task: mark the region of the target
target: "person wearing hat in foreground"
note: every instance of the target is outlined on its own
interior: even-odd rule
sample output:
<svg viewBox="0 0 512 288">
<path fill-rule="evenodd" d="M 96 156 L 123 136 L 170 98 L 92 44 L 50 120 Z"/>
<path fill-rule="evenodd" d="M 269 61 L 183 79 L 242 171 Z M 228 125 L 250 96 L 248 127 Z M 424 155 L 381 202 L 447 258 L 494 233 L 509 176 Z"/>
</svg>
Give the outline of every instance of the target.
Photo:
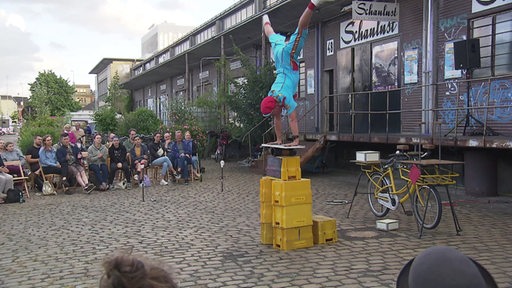
<svg viewBox="0 0 512 288">
<path fill-rule="evenodd" d="M 407 262 L 398 275 L 396 286 L 398 288 L 480 288 L 493 288 L 498 287 L 490 273 L 481 265 L 476 261 L 453 248 L 444 246 L 435 246 L 427 249 L 414 258 Z"/>
<path fill-rule="evenodd" d="M 308 33 L 308 27 L 315 8 L 322 3 L 329 0 L 311 0 L 307 7 L 299 19 L 298 26 L 295 31 L 289 38 L 274 32 L 267 14 L 263 15 L 263 29 L 271 44 L 271 46 L 276 68 L 276 78 L 267 96 L 262 101 L 260 105 L 261 113 L 266 117 L 273 116 L 276 137 L 276 141 L 267 144 L 282 144 L 282 134 L 281 113 L 284 108 L 289 119 L 289 124 L 292 134 L 293 142 L 285 145 L 290 146 L 294 146 L 299 144 L 299 133 L 295 98 L 297 94 L 299 79 L 299 65 L 298 59 Z"/>
</svg>

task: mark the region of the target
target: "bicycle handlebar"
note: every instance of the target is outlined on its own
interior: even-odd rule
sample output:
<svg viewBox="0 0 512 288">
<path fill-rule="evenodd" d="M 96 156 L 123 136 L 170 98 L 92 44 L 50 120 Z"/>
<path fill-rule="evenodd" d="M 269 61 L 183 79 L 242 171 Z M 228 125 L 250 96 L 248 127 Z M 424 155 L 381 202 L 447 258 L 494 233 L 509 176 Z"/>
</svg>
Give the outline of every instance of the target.
<svg viewBox="0 0 512 288">
<path fill-rule="evenodd" d="M 382 166 L 385 169 L 395 164 L 396 161 L 405 160 L 410 160 L 411 158 L 415 159 L 415 156 L 411 153 L 405 153 L 398 150 L 394 153 L 389 155 L 390 158 L 386 160 Z M 419 159 L 423 159 L 431 154 L 431 151 L 427 151 L 419 155 Z"/>
</svg>

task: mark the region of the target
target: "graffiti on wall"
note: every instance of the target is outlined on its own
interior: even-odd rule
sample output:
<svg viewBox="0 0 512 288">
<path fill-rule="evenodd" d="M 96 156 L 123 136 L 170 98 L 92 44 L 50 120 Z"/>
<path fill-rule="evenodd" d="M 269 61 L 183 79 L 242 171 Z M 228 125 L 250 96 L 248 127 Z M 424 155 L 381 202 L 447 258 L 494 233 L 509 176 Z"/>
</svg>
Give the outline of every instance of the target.
<svg viewBox="0 0 512 288">
<path fill-rule="evenodd" d="M 449 40 L 457 39 L 458 38 L 461 31 L 461 30 L 467 26 L 467 16 L 469 16 L 466 13 L 459 15 L 449 18 L 444 19 L 440 19 L 439 23 L 439 27 L 440 31 L 444 33 L 445 37 Z"/>
<path fill-rule="evenodd" d="M 512 121 L 512 80 L 496 80 L 489 83 L 485 82 L 478 85 L 475 85 L 470 88 L 469 103 L 469 109 L 472 115 L 477 119 L 484 122 L 488 120 L 499 122 L 507 122 Z M 454 128 L 457 121 L 464 117 L 468 94 L 463 92 L 460 96 L 459 102 L 465 107 L 459 111 L 458 120 L 455 108 L 457 107 L 456 96 L 444 98 L 442 102 L 443 111 L 439 112 L 443 121 L 450 128 Z M 458 87 L 457 83 L 447 83 L 447 90 L 446 94 L 458 94 Z"/>
<path fill-rule="evenodd" d="M 441 102 L 442 111 L 440 111 L 440 117 L 449 128 L 455 127 L 457 119 L 457 113 L 455 109 L 457 107 L 457 103 L 465 103 L 465 95 L 458 96 L 459 94 L 459 81 L 455 79 L 453 80 L 448 80 L 445 84 L 446 87 L 445 94 Z M 467 25 L 467 14 L 466 13 L 447 18 L 439 20 L 439 29 L 443 34 L 446 42 L 441 42 L 441 46 L 439 51 L 445 51 L 445 46 L 447 42 L 451 42 L 457 39 L 465 38 L 465 33 Z M 445 57 L 440 57 L 440 66 L 443 70 L 445 66 L 444 64 Z M 443 71 L 438 75 L 444 75 L 444 71 Z M 460 97 L 460 99 L 455 98 Z"/>
<path fill-rule="evenodd" d="M 439 51 L 445 51 L 445 46 L 447 42 L 451 42 L 455 40 L 465 38 L 466 34 L 465 35 L 467 24 L 467 14 L 463 14 L 459 15 L 449 18 L 444 19 L 440 19 L 439 24 L 439 30 L 444 34 L 445 41 L 440 41 L 440 46 Z M 444 67 L 444 61 L 445 57 L 444 56 L 439 59 L 441 62 L 439 67 Z M 440 75 L 444 75 L 444 71 L 442 71 Z"/>
<path fill-rule="evenodd" d="M 512 81 L 508 80 L 496 80 L 489 83 L 485 82 L 475 87 L 471 87 L 470 100 L 470 104 L 472 108 L 472 114 L 478 118 L 484 120 L 487 115 L 487 120 L 491 120 L 499 122 L 507 122 L 512 120 Z M 485 109 L 486 106 L 491 108 Z"/>
</svg>

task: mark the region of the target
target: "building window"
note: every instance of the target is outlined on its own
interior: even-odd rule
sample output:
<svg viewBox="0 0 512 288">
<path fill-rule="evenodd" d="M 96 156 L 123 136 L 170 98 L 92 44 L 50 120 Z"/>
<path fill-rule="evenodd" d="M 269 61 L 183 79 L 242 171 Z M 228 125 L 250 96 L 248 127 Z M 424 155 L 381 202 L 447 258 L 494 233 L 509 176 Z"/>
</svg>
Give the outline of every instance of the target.
<svg viewBox="0 0 512 288">
<path fill-rule="evenodd" d="M 223 20 L 224 28 L 225 30 L 228 29 L 237 24 L 240 23 L 250 16 L 254 15 L 254 3 L 240 9 L 236 12 L 228 16 Z"/>
<path fill-rule="evenodd" d="M 177 55 L 185 51 L 190 48 L 190 44 L 189 40 L 185 40 L 187 41 L 181 43 L 175 47 L 175 55 Z"/>
<path fill-rule="evenodd" d="M 507 11 L 475 19 L 470 21 L 470 32 L 471 38 L 478 38 L 480 42 L 481 69 L 476 69 L 473 73 L 473 77 L 477 78 L 482 77 L 489 77 L 503 75 L 512 73 L 512 11 Z"/>
<path fill-rule="evenodd" d="M 212 26 L 208 28 L 196 35 L 196 45 L 201 43 L 215 36 L 216 35 L 216 31 L 215 26 Z"/>
</svg>

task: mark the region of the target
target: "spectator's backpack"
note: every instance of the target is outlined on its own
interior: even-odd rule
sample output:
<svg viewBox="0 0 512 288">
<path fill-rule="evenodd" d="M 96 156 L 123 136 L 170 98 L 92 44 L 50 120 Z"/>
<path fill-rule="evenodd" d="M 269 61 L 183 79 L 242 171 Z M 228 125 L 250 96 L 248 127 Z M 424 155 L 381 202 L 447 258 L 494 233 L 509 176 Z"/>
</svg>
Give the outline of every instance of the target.
<svg viewBox="0 0 512 288">
<path fill-rule="evenodd" d="M 23 195 L 23 191 L 18 188 L 9 188 L 6 193 L 7 197 L 6 198 L 5 203 L 21 203 L 25 202 L 24 196 Z"/>
</svg>

